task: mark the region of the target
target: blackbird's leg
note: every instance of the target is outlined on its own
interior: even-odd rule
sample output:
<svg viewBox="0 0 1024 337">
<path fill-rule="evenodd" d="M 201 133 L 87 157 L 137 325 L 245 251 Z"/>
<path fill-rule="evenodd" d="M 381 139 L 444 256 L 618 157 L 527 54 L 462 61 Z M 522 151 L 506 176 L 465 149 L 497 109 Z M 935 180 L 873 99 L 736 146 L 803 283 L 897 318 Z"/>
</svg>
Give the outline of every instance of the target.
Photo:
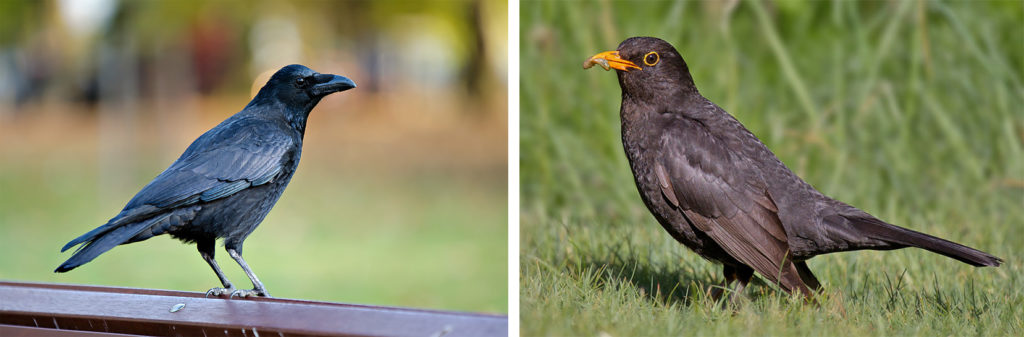
<svg viewBox="0 0 1024 337">
<path fill-rule="evenodd" d="M 738 281 L 737 285 L 732 294 L 730 294 L 730 302 L 734 305 L 738 305 L 738 300 L 744 297 L 743 292 L 745 288 L 749 283 L 752 278 L 754 271 L 752 268 L 745 266 L 736 269 L 735 277 L 736 281 Z"/>
<path fill-rule="evenodd" d="M 801 279 L 807 287 L 816 292 L 820 292 L 822 288 L 820 283 L 810 270 L 806 264 L 806 261 L 800 261 L 794 263 L 798 272 L 798 274 Z"/>
<path fill-rule="evenodd" d="M 731 294 L 729 294 L 729 302 L 734 303 L 741 297 L 743 291 L 753 276 L 753 269 L 746 266 L 735 267 L 727 265 L 723 267 L 723 273 L 725 276 L 725 281 L 719 286 L 712 289 L 711 295 L 713 300 L 717 302 L 734 281 L 739 281 L 735 288 L 731 290 Z"/>
<path fill-rule="evenodd" d="M 217 275 L 224 288 L 213 288 L 206 292 L 206 296 L 209 297 L 210 295 L 217 296 L 229 294 L 235 290 L 231 282 L 227 279 L 214 258 L 215 252 L 215 239 L 210 238 L 197 241 L 197 247 L 199 252 L 203 258 L 210 266 Z"/>
<path fill-rule="evenodd" d="M 805 302 L 809 303 L 818 304 L 815 295 L 822 293 L 823 289 L 818 279 L 815 277 L 806 264 L 806 261 L 800 261 L 794 263 L 800 278 L 810 291 L 806 293 Z"/>
<path fill-rule="evenodd" d="M 713 286 L 710 293 L 712 300 L 716 302 L 720 299 L 724 292 L 729 286 L 732 282 L 736 280 L 735 276 L 736 268 L 728 265 L 723 265 L 723 272 L 725 279 L 720 286 Z"/>
<path fill-rule="evenodd" d="M 254 288 L 250 290 L 241 290 L 243 289 L 236 290 L 231 293 L 231 297 L 237 296 L 241 297 L 254 296 L 270 297 L 264 286 L 239 253 L 240 247 L 237 250 L 233 247 L 227 247 L 226 250 L 231 257 L 237 262 L 250 279 L 254 286 Z"/>
</svg>

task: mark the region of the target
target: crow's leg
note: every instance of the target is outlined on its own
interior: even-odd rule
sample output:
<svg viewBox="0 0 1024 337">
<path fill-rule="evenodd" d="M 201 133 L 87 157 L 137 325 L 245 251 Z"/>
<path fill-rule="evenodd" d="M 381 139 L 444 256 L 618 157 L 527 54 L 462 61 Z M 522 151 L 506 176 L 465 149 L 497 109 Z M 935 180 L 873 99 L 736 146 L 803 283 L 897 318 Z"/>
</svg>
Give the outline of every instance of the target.
<svg viewBox="0 0 1024 337">
<path fill-rule="evenodd" d="M 213 288 L 206 292 L 206 296 L 218 296 L 232 293 L 235 289 L 231 283 L 224 274 L 214 258 L 215 252 L 215 239 L 211 238 L 206 239 L 197 240 L 197 248 L 202 257 L 210 266 L 217 275 L 224 288 Z"/>
<path fill-rule="evenodd" d="M 226 250 L 231 257 L 237 262 L 253 283 L 254 288 L 250 290 L 236 290 L 231 293 L 231 297 L 237 296 L 241 297 L 254 296 L 270 297 L 264 286 L 242 257 L 240 253 L 234 248 L 226 248 Z"/>
</svg>

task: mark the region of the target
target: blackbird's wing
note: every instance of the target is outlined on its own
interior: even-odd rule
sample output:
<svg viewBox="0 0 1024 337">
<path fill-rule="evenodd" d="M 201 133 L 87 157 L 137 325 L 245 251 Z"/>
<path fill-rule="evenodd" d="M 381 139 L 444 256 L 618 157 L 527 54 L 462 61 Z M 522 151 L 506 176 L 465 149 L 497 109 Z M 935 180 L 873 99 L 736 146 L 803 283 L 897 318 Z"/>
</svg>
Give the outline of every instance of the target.
<svg viewBox="0 0 1024 337">
<path fill-rule="evenodd" d="M 673 115 L 662 126 L 660 144 L 663 156 L 658 159 L 654 169 L 664 197 L 671 203 L 698 229 L 704 232 L 730 255 L 788 291 L 797 290 L 806 291 L 807 287 L 801 282 L 798 271 L 790 260 L 786 232 L 778 216 L 778 209 L 768 192 L 765 180 L 759 173 L 757 163 L 743 155 L 744 142 L 757 140 L 748 132 L 731 135 L 723 135 L 710 132 L 708 126 L 699 121 Z"/>
<path fill-rule="evenodd" d="M 122 211 L 107 223 L 71 241 L 63 247 L 62 251 L 81 243 L 86 242 L 117 228 L 144 220 L 170 210 L 220 199 L 232 195 L 252 186 L 257 186 L 270 182 L 283 171 L 283 160 L 287 153 L 296 149 L 294 141 L 274 125 L 258 121 L 230 119 L 201 136 L 189 146 L 183 155 L 133 197 Z M 171 228 L 154 229 L 153 235 L 165 232 Z"/>
</svg>

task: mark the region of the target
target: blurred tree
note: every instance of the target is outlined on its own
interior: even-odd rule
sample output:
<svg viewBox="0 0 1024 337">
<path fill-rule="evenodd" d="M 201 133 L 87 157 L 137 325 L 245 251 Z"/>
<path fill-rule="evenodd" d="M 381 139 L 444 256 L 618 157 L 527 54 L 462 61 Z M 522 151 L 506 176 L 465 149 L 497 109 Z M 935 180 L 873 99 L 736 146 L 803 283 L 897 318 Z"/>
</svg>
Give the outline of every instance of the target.
<svg viewBox="0 0 1024 337">
<path fill-rule="evenodd" d="M 11 87 L 17 97 L 0 96 L 3 102 L 19 101 L 53 92 L 58 100 L 74 99 L 96 105 L 112 95 L 111 90 L 131 90 L 131 95 L 165 101 L 248 88 L 256 75 L 290 63 L 350 62 L 368 77 L 359 83 L 364 91 L 394 90 L 447 91 L 475 99 L 501 81 L 493 74 L 505 69 L 504 59 L 493 57 L 505 45 L 504 34 L 494 34 L 492 22 L 505 20 L 507 3 L 472 0 L 413 2 L 379 2 L 360 0 L 333 2 L 309 1 L 286 2 L 270 1 L 252 3 L 238 0 L 210 2 L 194 0 L 171 1 L 49 0 L 42 1 L 0 1 L 0 74 L 6 74 L 0 82 L 0 88 Z M 116 89 L 102 84 L 102 76 L 112 74 L 129 79 L 138 87 Z M 142 110 L 132 113 L 159 114 L 163 109 Z M 60 81 L 50 80 L 60 72 Z"/>
</svg>

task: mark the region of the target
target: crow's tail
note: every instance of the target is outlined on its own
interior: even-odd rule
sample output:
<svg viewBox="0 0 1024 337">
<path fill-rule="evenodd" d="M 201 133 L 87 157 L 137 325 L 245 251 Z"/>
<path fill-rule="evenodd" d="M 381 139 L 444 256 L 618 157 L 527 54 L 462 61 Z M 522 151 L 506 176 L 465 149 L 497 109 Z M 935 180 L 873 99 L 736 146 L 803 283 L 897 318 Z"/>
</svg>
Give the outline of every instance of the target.
<svg viewBox="0 0 1024 337">
<path fill-rule="evenodd" d="M 933 236 L 893 225 L 887 223 L 871 216 L 855 216 L 843 215 L 861 234 L 870 238 L 881 241 L 903 246 L 917 247 L 955 259 L 974 266 L 998 266 L 1002 263 L 1002 259 L 976 249 Z"/>
<path fill-rule="evenodd" d="M 157 216 L 138 222 L 120 225 L 112 229 L 106 226 L 102 226 L 79 237 L 73 240 L 63 247 L 62 252 L 77 244 L 84 243 L 81 247 L 75 251 L 74 255 L 58 267 L 54 272 L 65 272 L 73 269 L 92 260 L 101 254 L 123 243 L 126 243 L 147 229 L 149 229 L 155 224 L 167 218 L 169 214 Z"/>
</svg>

